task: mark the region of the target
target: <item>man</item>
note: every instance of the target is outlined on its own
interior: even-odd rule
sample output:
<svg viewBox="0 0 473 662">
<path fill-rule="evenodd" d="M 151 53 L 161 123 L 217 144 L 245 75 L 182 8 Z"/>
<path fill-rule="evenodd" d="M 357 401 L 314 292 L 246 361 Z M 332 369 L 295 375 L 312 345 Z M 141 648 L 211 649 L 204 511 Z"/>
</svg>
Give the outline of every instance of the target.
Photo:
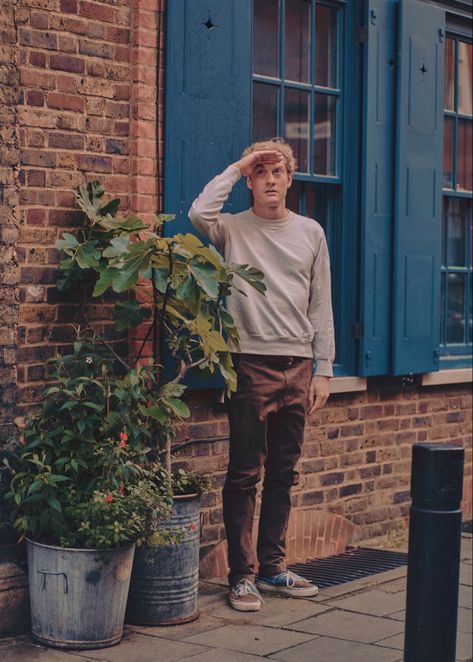
<svg viewBox="0 0 473 662">
<path fill-rule="evenodd" d="M 243 294 L 236 292 L 228 299 L 228 310 L 233 317 L 240 336 L 241 354 L 234 354 L 239 386 L 229 402 L 230 458 L 223 493 L 223 513 L 228 546 L 230 605 L 240 611 L 258 611 L 262 601 L 258 589 L 298 597 L 314 596 L 318 591 L 317 586 L 285 569 L 285 542 L 291 505 L 290 492 L 297 476 L 294 469 L 301 453 L 306 412 L 310 414 L 326 404 L 334 354 L 334 340 L 328 251 L 323 231 L 319 223 L 286 210 L 286 197 L 296 166 L 291 147 L 279 139 L 253 144 L 245 150 L 242 158 L 212 180 L 194 202 L 189 213 L 193 225 L 207 236 L 223 253 L 227 262 L 250 264 L 264 272 L 267 291 L 264 297 L 245 282 L 237 283 Z M 253 195 L 253 208 L 238 214 L 222 214 L 221 210 L 233 187 L 243 175 Z M 255 561 L 252 540 L 256 486 L 265 467 L 257 545 L 259 573 L 254 586 Z"/>
</svg>

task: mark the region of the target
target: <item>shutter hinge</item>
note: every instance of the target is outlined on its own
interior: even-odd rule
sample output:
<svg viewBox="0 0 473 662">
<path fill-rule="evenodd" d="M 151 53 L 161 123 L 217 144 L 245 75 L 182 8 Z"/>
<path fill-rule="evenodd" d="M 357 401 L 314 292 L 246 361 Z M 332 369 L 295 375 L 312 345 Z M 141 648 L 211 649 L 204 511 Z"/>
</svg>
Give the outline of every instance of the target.
<svg viewBox="0 0 473 662">
<path fill-rule="evenodd" d="M 439 28 L 438 35 L 439 33 L 439 42 L 442 43 L 444 42 L 445 35 L 445 31 L 443 28 Z"/>
<path fill-rule="evenodd" d="M 369 38 L 369 30 L 368 26 L 362 26 L 357 28 L 357 39 L 358 43 L 367 43 Z"/>
<path fill-rule="evenodd" d="M 376 15 L 376 10 L 372 9 L 370 12 L 370 23 L 373 25 L 377 24 L 376 23 L 377 13 Z"/>
<path fill-rule="evenodd" d="M 439 357 L 440 355 L 439 348 L 436 348 L 433 352 L 433 360 L 435 364 L 438 364 L 439 362 Z"/>
<path fill-rule="evenodd" d="M 359 339 L 364 335 L 364 324 L 363 322 L 353 321 L 351 324 L 350 330 L 351 334 L 354 338 L 358 340 Z"/>
</svg>

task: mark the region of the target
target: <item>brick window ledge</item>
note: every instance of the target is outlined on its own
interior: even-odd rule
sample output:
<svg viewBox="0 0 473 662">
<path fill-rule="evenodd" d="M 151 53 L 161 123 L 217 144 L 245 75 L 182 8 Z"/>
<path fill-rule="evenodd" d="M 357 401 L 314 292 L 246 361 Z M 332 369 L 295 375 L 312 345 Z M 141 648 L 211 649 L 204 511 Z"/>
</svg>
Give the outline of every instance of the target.
<svg viewBox="0 0 473 662">
<path fill-rule="evenodd" d="M 335 377 L 330 380 L 329 387 L 331 394 L 363 391 L 367 391 L 367 380 L 368 379 L 354 376 L 345 376 L 341 377 Z"/>
<path fill-rule="evenodd" d="M 473 381 L 473 370 L 470 368 L 463 368 L 461 369 L 456 369 L 442 370 L 438 372 L 427 373 L 422 376 L 422 386 L 433 386 L 433 385 L 469 383 Z"/>
</svg>

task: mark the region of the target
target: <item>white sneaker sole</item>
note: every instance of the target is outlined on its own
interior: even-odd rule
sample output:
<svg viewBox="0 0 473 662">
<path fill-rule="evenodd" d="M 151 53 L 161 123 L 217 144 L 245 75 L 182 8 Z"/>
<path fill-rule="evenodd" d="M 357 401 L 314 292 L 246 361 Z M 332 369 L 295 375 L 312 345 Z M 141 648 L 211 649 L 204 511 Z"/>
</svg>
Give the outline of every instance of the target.
<svg viewBox="0 0 473 662">
<path fill-rule="evenodd" d="M 314 585 L 303 588 L 299 588 L 283 586 L 278 586 L 262 581 L 256 581 L 256 587 L 261 591 L 283 595 L 290 597 L 296 598 L 313 597 L 318 594 L 318 587 Z"/>
<path fill-rule="evenodd" d="M 251 612 L 255 612 L 261 610 L 261 602 L 248 603 L 237 601 L 232 601 L 229 597 L 228 601 L 229 605 L 234 609 L 238 611 Z"/>
</svg>

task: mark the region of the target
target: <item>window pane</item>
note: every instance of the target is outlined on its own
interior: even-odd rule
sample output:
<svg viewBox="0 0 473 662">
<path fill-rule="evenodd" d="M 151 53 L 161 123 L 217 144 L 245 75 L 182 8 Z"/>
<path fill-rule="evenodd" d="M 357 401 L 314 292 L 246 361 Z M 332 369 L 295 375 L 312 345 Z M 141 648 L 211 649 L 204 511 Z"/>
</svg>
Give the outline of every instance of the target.
<svg viewBox="0 0 473 662">
<path fill-rule="evenodd" d="M 303 212 L 301 202 L 302 204 L 302 189 L 303 185 L 301 182 L 293 181 L 291 186 L 288 191 L 286 199 L 286 207 L 295 213 L 302 214 Z"/>
<path fill-rule="evenodd" d="M 277 127 L 278 95 L 278 87 L 259 83 L 254 83 L 253 88 L 253 125 L 252 129 L 253 141 L 265 140 L 274 137 L 278 134 Z"/>
<path fill-rule="evenodd" d="M 286 0 L 285 25 L 285 66 L 284 79 L 289 80 L 303 82 L 309 82 L 309 52 L 310 6 L 308 0 Z"/>
<path fill-rule="evenodd" d="M 322 5 L 317 2 L 315 14 L 315 84 L 327 87 L 337 87 L 337 19 L 338 11 L 334 8 Z"/>
<path fill-rule="evenodd" d="M 335 97 L 323 94 L 315 94 L 315 99 L 314 118 L 315 122 L 314 131 L 314 170 L 315 174 L 335 175 L 336 135 L 336 105 L 337 101 Z"/>
<path fill-rule="evenodd" d="M 459 198 L 450 198 L 448 205 L 448 260 L 449 266 L 465 266 L 466 258 L 466 228 L 467 219 L 465 215 L 465 206 Z"/>
<path fill-rule="evenodd" d="M 445 318 L 445 304 L 446 288 L 445 283 L 446 285 L 446 279 L 447 275 L 445 273 L 441 273 L 441 298 L 440 317 L 441 341 L 440 339 L 441 344 L 446 344 L 446 339 Z"/>
<path fill-rule="evenodd" d="M 447 198 L 443 196 L 442 201 L 442 258 L 441 262 L 442 266 L 446 266 L 446 230 L 447 220 L 446 218 L 448 205 L 447 207 Z"/>
<path fill-rule="evenodd" d="M 443 184 L 444 188 L 453 188 L 453 153 L 454 131 L 454 119 L 450 117 L 444 117 L 444 146 L 443 169 Z"/>
<path fill-rule="evenodd" d="M 472 58 L 473 49 L 471 44 L 459 41 L 458 46 L 458 112 L 464 114 L 472 115 L 472 107 L 473 103 L 472 96 L 472 77 L 473 73 Z"/>
<path fill-rule="evenodd" d="M 472 121 L 466 120 L 459 120 L 458 125 L 457 160 L 457 166 L 456 189 L 471 191 L 473 174 L 472 165 L 472 146 L 473 133 L 472 129 L 473 125 Z"/>
<path fill-rule="evenodd" d="M 445 68 L 444 91 L 444 106 L 446 110 L 454 111 L 454 53 L 455 43 L 453 39 L 447 37 L 445 52 Z"/>
<path fill-rule="evenodd" d="M 278 0 L 254 0 L 254 23 L 253 46 L 253 71 L 257 74 L 278 77 L 279 68 L 278 53 Z"/>
<path fill-rule="evenodd" d="M 285 137 L 293 149 L 298 165 L 297 171 L 302 172 L 308 172 L 308 166 L 309 123 L 308 125 L 309 113 L 309 95 L 306 91 L 285 88 Z"/>
<path fill-rule="evenodd" d="M 448 274 L 448 301 L 447 334 L 447 343 L 464 343 L 464 338 L 465 321 L 464 308 L 465 282 L 465 277 L 460 274 Z"/>
</svg>

